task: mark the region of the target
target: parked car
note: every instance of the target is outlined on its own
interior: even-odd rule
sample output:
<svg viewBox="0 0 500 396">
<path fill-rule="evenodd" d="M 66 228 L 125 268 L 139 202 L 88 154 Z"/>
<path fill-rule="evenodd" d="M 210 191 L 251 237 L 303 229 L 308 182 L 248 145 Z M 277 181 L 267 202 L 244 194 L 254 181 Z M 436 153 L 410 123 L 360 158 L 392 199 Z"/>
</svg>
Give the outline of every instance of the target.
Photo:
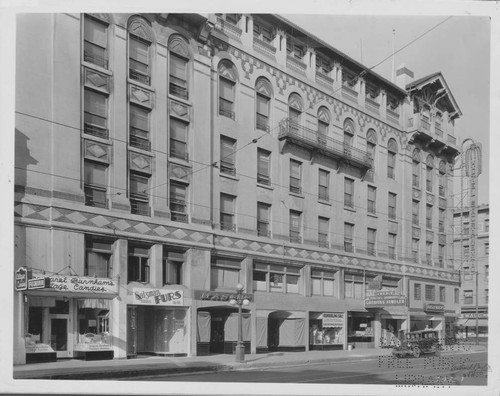
<svg viewBox="0 0 500 396">
<path fill-rule="evenodd" d="M 406 332 L 400 335 L 400 341 L 399 345 L 394 347 L 392 352 L 395 357 L 401 358 L 409 356 L 413 356 L 417 358 L 421 356 L 421 354 L 437 354 L 441 349 L 441 345 L 439 339 L 439 332 L 434 330 L 430 330 L 429 329 L 416 331 Z"/>
</svg>

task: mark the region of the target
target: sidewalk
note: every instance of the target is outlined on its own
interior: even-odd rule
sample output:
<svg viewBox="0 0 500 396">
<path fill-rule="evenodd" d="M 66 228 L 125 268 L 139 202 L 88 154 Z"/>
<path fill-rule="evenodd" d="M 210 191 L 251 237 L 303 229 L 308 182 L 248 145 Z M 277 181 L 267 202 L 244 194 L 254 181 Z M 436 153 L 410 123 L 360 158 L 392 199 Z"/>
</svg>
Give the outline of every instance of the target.
<svg viewBox="0 0 500 396">
<path fill-rule="evenodd" d="M 353 349 L 355 350 L 327 351 L 288 352 L 277 352 L 265 354 L 246 354 L 244 363 L 235 363 L 235 355 L 219 355 L 188 357 L 142 357 L 135 359 L 122 359 L 93 361 L 71 360 L 63 360 L 52 363 L 42 363 L 14 366 L 13 379 L 78 379 L 82 380 L 113 379 L 160 375 L 174 375 L 198 372 L 223 371 L 251 369 L 262 369 L 272 367 L 288 367 L 298 365 L 346 361 L 346 360 L 375 359 L 381 356 L 391 355 L 392 349 Z M 472 346 L 460 352 L 467 353 L 482 351 L 486 351 L 486 346 Z M 444 351 L 441 355 L 448 355 L 457 354 L 455 350 Z"/>
</svg>

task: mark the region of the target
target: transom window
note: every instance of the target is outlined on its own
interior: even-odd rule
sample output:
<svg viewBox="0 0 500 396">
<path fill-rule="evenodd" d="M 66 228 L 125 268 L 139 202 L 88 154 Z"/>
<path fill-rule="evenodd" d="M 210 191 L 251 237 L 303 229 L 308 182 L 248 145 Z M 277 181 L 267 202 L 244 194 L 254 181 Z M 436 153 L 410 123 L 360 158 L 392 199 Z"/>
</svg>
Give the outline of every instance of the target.
<svg viewBox="0 0 500 396">
<path fill-rule="evenodd" d="M 108 68 L 107 39 L 107 32 L 108 26 L 107 24 L 85 14 L 84 19 L 84 60 L 104 68 Z"/>
</svg>

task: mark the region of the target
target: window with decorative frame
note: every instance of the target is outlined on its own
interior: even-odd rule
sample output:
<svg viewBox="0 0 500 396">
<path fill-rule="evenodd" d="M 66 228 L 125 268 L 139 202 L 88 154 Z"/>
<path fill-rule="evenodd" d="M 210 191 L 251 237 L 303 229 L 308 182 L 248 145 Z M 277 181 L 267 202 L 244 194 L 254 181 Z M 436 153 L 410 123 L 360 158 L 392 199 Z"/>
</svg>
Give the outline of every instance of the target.
<svg viewBox="0 0 500 396">
<path fill-rule="evenodd" d="M 85 205 L 90 206 L 103 208 L 107 208 L 107 164 L 97 162 L 85 159 L 84 162 L 84 183 Z"/>
<path fill-rule="evenodd" d="M 151 83 L 150 56 L 150 51 L 151 43 L 144 38 L 129 33 L 129 78 L 143 84 L 150 85 Z"/>
<path fill-rule="evenodd" d="M 289 95 L 288 106 L 288 111 L 290 132 L 299 134 L 299 127 L 301 124 L 302 113 L 303 109 L 303 104 L 302 99 L 297 93 L 293 93 Z"/>
<path fill-rule="evenodd" d="M 188 67 L 189 59 L 186 58 L 177 53 L 170 51 L 169 70 L 169 93 L 173 95 L 177 96 L 188 101 L 189 97 L 188 76 Z"/>
<path fill-rule="evenodd" d="M 149 122 L 150 113 L 149 109 L 145 108 L 133 104 L 129 104 L 129 128 L 130 132 L 129 141 L 130 146 L 149 151 L 151 150 L 150 133 L 150 120 Z"/>
<path fill-rule="evenodd" d="M 237 79 L 236 67 L 228 60 L 222 60 L 219 65 L 218 69 L 219 77 L 219 115 L 233 119 L 235 119 L 235 91 Z"/>
<path fill-rule="evenodd" d="M 330 113 L 329 111 L 326 107 L 322 106 L 318 109 L 318 128 L 317 133 L 318 131 L 317 139 L 319 144 L 324 145 L 326 145 L 328 132 L 330 121 Z"/>
<path fill-rule="evenodd" d="M 84 88 L 84 133 L 108 140 L 108 95 L 102 92 L 96 91 L 88 88 Z"/>
<path fill-rule="evenodd" d="M 84 15 L 84 34 L 83 57 L 84 61 L 89 62 L 106 69 L 108 68 L 108 28 L 108 24 L 102 21 L 88 15 Z"/>
<path fill-rule="evenodd" d="M 176 158 L 188 161 L 189 156 L 188 153 L 188 130 L 189 124 L 186 122 L 170 116 L 170 156 Z"/>
<path fill-rule="evenodd" d="M 256 86 L 256 129 L 265 131 L 269 133 L 270 125 L 270 105 L 272 93 L 271 85 L 267 79 L 261 77 L 257 79 Z"/>
<path fill-rule="evenodd" d="M 388 142 L 387 153 L 388 156 L 387 161 L 387 177 L 391 179 L 395 179 L 396 158 L 397 156 L 397 145 L 394 139 L 391 138 Z"/>
<path fill-rule="evenodd" d="M 377 140 L 375 131 L 371 128 L 367 133 L 367 137 L 366 146 L 367 152 L 370 158 L 372 163 L 372 167 L 371 171 L 373 172 L 375 168 L 376 158 L 376 146 Z"/>
</svg>

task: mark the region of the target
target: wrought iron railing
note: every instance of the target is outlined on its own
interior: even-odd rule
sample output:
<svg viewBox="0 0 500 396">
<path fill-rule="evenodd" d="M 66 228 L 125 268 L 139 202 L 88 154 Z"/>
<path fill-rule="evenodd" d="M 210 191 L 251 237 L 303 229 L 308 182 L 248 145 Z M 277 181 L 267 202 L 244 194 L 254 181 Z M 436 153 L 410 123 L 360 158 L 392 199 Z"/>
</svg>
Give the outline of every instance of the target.
<svg viewBox="0 0 500 396">
<path fill-rule="evenodd" d="M 89 51 L 84 51 L 84 61 L 86 61 L 94 64 L 106 69 L 108 68 L 108 60 L 104 57 L 93 54 Z"/>
<path fill-rule="evenodd" d="M 134 147 L 149 151 L 151 150 L 151 142 L 148 140 L 131 134 L 129 143 L 131 147 Z"/>
<path fill-rule="evenodd" d="M 108 130 L 92 124 L 86 123 L 84 125 L 84 132 L 89 135 L 95 136 L 104 139 L 108 139 Z"/>
<path fill-rule="evenodd" d="M 186 100 L 188 99 L 188 92 L 187 88 L 180 86 L 172 82 L 170 82 L 169 87 L 169 93 L 176 96 L 180 97 Z"/>
<path fill-rule="evenodd" d="M 286 117 L 280 123 L 279 140 L 288 139 L 307 148 L 320 151 L 324 154 L 348 161 L 357 165 L 368 168 L 372 168 L 372 158 L 368 152 L 354 147 L 341 141 L 332 138 L 321 134 L 317 131 L 302 126 Z"/>
</svg>

